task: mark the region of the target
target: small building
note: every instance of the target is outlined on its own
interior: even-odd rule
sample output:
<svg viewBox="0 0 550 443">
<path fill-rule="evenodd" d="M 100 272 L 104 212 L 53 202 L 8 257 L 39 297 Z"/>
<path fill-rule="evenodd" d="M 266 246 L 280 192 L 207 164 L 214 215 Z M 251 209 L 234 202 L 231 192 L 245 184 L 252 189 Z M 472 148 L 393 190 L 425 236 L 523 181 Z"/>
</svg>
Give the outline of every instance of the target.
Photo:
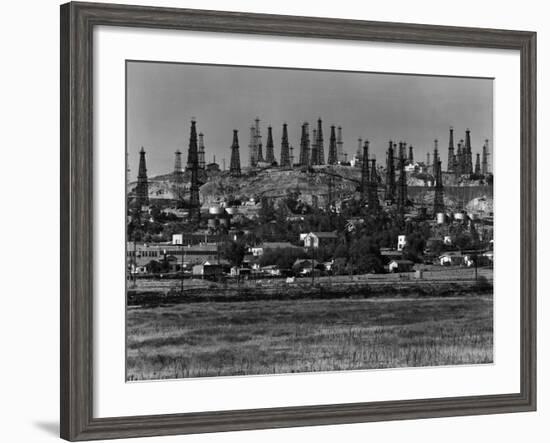
<svg viewBox="0 0 550 443">
<path fill-rule="evenodd" d="M 393 260 L 389 262 L 388 268 L 389 272 L 409 272 L 413 271 L 413 268 L 414 264 L 412 261 L 408 260 Z"/>
<path fill-rule="evenodd" d="M 230 270 L 230 275 L 233 277 L 242 276 L 246 276 L 250 275 L 252 271 L 251 269 L 247 267 L 243 267 L 233 266 Z"/>
<path fill-rule="evenodd" d="M 380 248 L 380 255 L 387 260 L 391 261 L 392 260 L 398 260 L 402 258 L 403 257 L 403 253 L 402 251 L 398 251 L 390 248 Z"/>
<path fill-rule="evenodd" d="M 261 268 L 261 271 L 271 276 L 280 276 L 282 275 L 281 271 L 278 266 L 274 265 L 269 265 Z"/>
<path fill-rule="evenodd" d="M 317 247 L 328 245 L 337 241 L 338 237 L 335 232 L 309 232 L 303 238 L 305 248 L 319 248 Z"/>
<path fill-rule="evenodd" d="M 294 245 L 289 242 L 265 242 L 260 245 L 261 246 L 251 247 L 250 251 L 254 257 L 258 257 L 263 255 L 266 251 L 270 250 L 279 249 L 285 249 L 289 248 L 296 249 L 301 249 Z"/>
<path fill-rule="evenodd" d="M 193 266 L 192 271 L 193 276 L 208 277 L 215 276 L 219 276 L 230 271 L 230 267 L 228 262 L 224 260 L 220 260 L 221 262 L 211 263 L 207 261 L 201 264 L 195 265 Z"/>
<path fill-rule="evenodd" d="M 209 172 L 220 172 L 220 167 L 218 163 L 213 162 L 206 165 L 206 171 Z"/>
<path fill-rule="evenodd" d="M 450 251 L 442 254 L 438 259 L 440 266 L 459 266 L 464 264 L 464 257 L 462 253 L 458 251 Z"/>
<path fill-rule="evenodd" d="M 398 235 L 397 247 L 397 251 L 403 251 L 403 250 L 407 243 L 406 240 L 406 236 L 404 235 Z"/>
<path fill-rule="evenodd" d="M 312 267 L 315 269 L 319 268 L 320 263 L 316 260 L 306 259 L 297 259 L 294 263 L 292 267 L 294 272 L 298 274 L 306 274 L 311 273 Z"/>
</svg>

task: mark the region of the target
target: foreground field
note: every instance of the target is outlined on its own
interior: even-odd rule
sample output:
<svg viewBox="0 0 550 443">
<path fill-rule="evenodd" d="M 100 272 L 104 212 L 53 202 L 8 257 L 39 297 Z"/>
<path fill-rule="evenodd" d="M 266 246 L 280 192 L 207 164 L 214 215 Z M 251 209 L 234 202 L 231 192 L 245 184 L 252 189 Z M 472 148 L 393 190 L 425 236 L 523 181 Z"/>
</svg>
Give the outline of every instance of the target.
<svg viewBox="0 0 550 443">
<path fill-rule="evenodd" d="M 456 297 L 434 298 L 417 298 L 302 300 L 185 303 L 151 308 L 129 307 L 127 318 L 127 380 L 303 372 L 400 367 L 491 363 L 493 358 L 493 332 L 492 297 L 490 293 Z"/>
</svg>

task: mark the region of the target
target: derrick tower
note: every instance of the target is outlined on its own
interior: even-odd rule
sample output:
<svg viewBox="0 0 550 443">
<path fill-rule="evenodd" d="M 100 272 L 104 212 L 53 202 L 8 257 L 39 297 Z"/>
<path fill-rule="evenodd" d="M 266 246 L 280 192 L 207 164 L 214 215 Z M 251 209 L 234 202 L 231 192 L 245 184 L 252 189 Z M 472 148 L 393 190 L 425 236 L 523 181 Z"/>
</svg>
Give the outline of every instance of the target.
<svg viewBox="0 0 550 443">
<path fill-rule="evenodd" d="M 182 168 L 182 154 L 180 150 L 175 151 L 175 157 L 174 170 L 173 174 L 175 182 L 181 184 L 183 181 L 183 172 L 184 172 Z"/>
<path fill-rule="evenodd" d="M 312 140 L 310 154 L 310 163 L 311 165 L 315 165 L 319 164 L 318 162 L 319 154 L 317 141 L 317 130 L 314 128 L 312 131 Z"/>
<path fill-rule="evenodd" d="M 454 172 L 455 168 L 455 162 L 454 141 L 454 136 L 453 134 L 454 130 L 452 126 L 451 126 L 449 130 L 449 139 L 448 154 L 447 171 L 450 172 Z"/>
<path fill-rule="evenodd" d="M 386 179 L 385 194 L 384 199 L 393 202 L 395 199 L 396 186 L 395 179 L 395 169 L 394 156 L 393 143 L 390 139 L 387 152 L 386 167 Z"/>
<path fill-rule="evenodd" d="M 445 208 L 444 203 L 444 193 L 442 175 L 442 167 L 441 160 L 438 160 L 438 162 L 434 163 L 435 171 L 435 184 L 434 207 L 434 215 L 444 212 Z"/>
<path fill-rule="evenodd" d="M 480 154 L 478 153 L 476 153 L 476 159 L 474 173 L 477 175 L 479 175 L 481 172 L 480 158 Z"/>
<path fill-rule="evenodd" d="M 335 126 L 333 124 L 331 127 L 330 141 L 329 144 L 329 150 L 327 164 L 332 165 L 339 163 L 338 162 L 337 141 L 336 140 Z"/>
<path fill-rule="evenodd" d="M 308 167 L 310 164 L 310 154 L 309 131 L 309 126 L 307 122 L 302 125 L 302 131 L 300 145 L 300 155 L 299 160 L 300 166 L 304 167 Z"/>
<path fill-rule="evenodd" d="M 489 141 L 490 140 L 486 139 L 482 149 L 482 157 L 481 172 L 483 175 L 487 175 L 489 171 L 488 168 L 488 155 L 489 157 L 488 146 Z"/>
<path fill-rule="evenodd" d="M 471 144 L 470 129 L 466 129 L 466 140 L 465 145 L 466 157 L 465 166 L 466 164 L 466 169 L 465 173 L 468 174 L 472 174 L 473 170 L 472 153 Z"/>
<path fill-rule="evenodd" d="M 204 139 L 204 135 L 201 131 L 199 134 L 198 156 L 198 165 L 199 169 L 205 169 L 205 152 Z"/>
<path fill-rule="evenodd" d="M 317 128 L 317 141 L 316 139 L 317 153 L 316 164 L 320 165 L 324 165 L 325 163 L 323 135 L 322 126 L 322 121 L 320 117 L 317 122 L 318 123 Z"/>
<path fill-rule="evenodd" d="M 368 194 L 368 206 L 369 210 L 373 211 L 377 211 L 379 208 L 379 202 L 377 188 L 378 182 L 378 178 L 376 170 L 376 159 L 374 158 L 370 160 L 371 164 L 369 181 Z"/>
<path fill-rule="evenodd" d="M 355 167 L 359 167 L 361 164 L 363 144 L 362 138 L 358 138 L 358 145 L 355 157 Z"/>
<path fill-rule="evenodd" d="M 241 174 L 240 156 L 239 152 L 238 131 L 239 130 L 233 129 L 233 140 L 231 148 L 230 169 L 230 174 L 233 176 L 240 176 Z"/>
<path fill-rule="evenodd" d="M 287 126 L 285 122 L 283 125 L 283 129 L 281 143 L 281 150 L 280 165 L 282 168 L 291 167 L 291 161 L 290 157 Z"/>
<path fill-rule="evenodd" d="M 148 190 L 148 182 L 146 165 L 145 150 L 141 146 L 138 173 L 138 180 L 136 190 L 136 201 L 138 208 L 149 205 Z"/>
<path fill-rule="evenodd" d="M 198 157 L 197 135 L 196 128 L 196 123 L 194 119 L 191 121 L 191 125 L 188 154 L 188 161 L 191 172 L 191 184 L 190 189 L 189 214 L 191 219 L 196 220 L 200 220 L 200 200 L 199 196 Z"/>
<path fill-rule="evenodd" d="M 466 158 L 464 154 L 464 141 L 462 138 L 457 145 L 457 150 L 455 166 L 455 174 L 457 177 L 465 173 L 465 158 Z"/>
<path fill-rule="evenodd" d="M 399 212 L 402 214 L 404 213 L 408 198 L 407 193 L 407 180 L 405 170 L 405 159 L 404 152 L 400 148 L 398 161 L 399 169 L 399 176 L 397 194 L 397 204 Z"/>
<path fill-rule="evenodd" d="M 254 167 L 256 167 L 257 163 L 257 151 L 255 143 L 256 137 L 255 133 L 256 135 L 255 127 L 251 125 L 250 130 L 249 151 L 249 166 L 253 168 Z"/>
<path fill-rule="evenodd" d="M 337 132 L 337 138 L 336 142 L 337 148 L 337 162 L 340 163 L 345 161 L 345 158 L 343 150 L 343 144 L 342 127 L 338 125 Z"/>
<path fill-rule="evenodd" d="M 361 166 L 361 200 L 364 202 L 368 196 L 368 189 L 370 184 L 369 167 L 369 142 L 367 139 L 364 143 L 363 148 Z"/>
<path fill-rule="evenodd" d="M 270 164 L 272 164 L 276 163 L 274 152 L 274 147 L 272 133 L 272 127 L 268 125 L 268 133 L 266 145 L 266 156 L 265 161 Z"/>
<path fill-rule="evenodd" d="M 256 162 L 264 162 L 264 160 L 262 150 L 262 143 L 260 129 L 260 121 L 259 117 L 256 117 L 255 122 L 255 137 L 254 139 L 256 155 Z"/>
<path fill-rule="evenodd" d="M 408 157 L 408 161 L 410 164 L 414 163 L 413 147 L 411 144 L 409 147 Z"/>
</svg>

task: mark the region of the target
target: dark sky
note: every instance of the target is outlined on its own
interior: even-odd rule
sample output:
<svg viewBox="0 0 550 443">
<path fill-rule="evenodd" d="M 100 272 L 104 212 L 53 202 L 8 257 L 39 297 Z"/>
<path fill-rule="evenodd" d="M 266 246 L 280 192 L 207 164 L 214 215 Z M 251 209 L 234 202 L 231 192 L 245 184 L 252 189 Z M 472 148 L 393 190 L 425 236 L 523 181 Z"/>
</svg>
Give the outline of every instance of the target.
<svg viewBox="0 0 550 443">
<path fill-rule="evenodd" d="M 416 159 L 425 161 L 427 151 L 433 152 L 433 139 L 438 139 L 444 168 L 447 160 L 449 126 L 455 127 L 455 143 L 464 136 L 465 128 L 471 128 L 473 153 L 480 152 L 484 139 L 488 137 L 492 153 L 493 107 L 493 80 L 487 79 L 309 70 L 137 62 L 128 62 L 127 77 L 128 106 L 127 110 L 129 166 L 131 179 L 137 175 L 138 152 L 142 145 L 147 153 L 147 167 L 150 176 L 173 171 L 174 151 L 180 148 L 186 161 L 191 118 L 196 117 L 198 130 L 205 135 L 206 161 L 211 162 L 214 154 L 220 166 L 224 157 L 228 168 L 233 129 L 238 129 L 242 166 L 248 165 L 249 129 L 257 115 L 261 120 L 262 140 L 265 146 L 268 125 L 272 125 L 276 159 L 280 157 L 280 144 L 283 121 L 288 123 L 290 143 L 298 156 L 301 125 L 305 120 L 316 125 L 317 118 L 322 117 L 326 158 L 331 124 L 342 126 L 345 151 L 350 159 L 356 151 L 358 138 L 368 139 L 378 162 L 383 161 L 389 139 L 406 141 L 414 146 Z"/>
</svg>

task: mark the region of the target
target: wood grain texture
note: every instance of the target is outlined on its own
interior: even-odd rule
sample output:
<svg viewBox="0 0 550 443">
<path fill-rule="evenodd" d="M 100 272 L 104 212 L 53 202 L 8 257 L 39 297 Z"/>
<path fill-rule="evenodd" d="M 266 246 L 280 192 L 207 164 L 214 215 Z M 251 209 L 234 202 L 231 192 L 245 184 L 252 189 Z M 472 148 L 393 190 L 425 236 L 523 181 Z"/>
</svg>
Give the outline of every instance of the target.
<svg viewBox="0 0 550 443">
<path fill-rule="evenodd" d="M 61 111 L 60 120 L 61 142 L 61 301 L 60 305 L 61 321 L 61 437 L 70 441 L 303 426 L 525 411 L 535 410 L 536 406 L 536 34 L 531 32 L 318 18 L 87 3 L 69 3 L 61 6 Z M 93 322 L 93 244 L 92 45 L 93 28 L 98 25 L 260 34 L 313 38 L 322 38 L 509 49 L 519 50 L 521 58 L 521 306 L 521 392 L 517 394 L 379 402 L 180 414 L 102 418 L 93 418 Z"/>
</svg>

